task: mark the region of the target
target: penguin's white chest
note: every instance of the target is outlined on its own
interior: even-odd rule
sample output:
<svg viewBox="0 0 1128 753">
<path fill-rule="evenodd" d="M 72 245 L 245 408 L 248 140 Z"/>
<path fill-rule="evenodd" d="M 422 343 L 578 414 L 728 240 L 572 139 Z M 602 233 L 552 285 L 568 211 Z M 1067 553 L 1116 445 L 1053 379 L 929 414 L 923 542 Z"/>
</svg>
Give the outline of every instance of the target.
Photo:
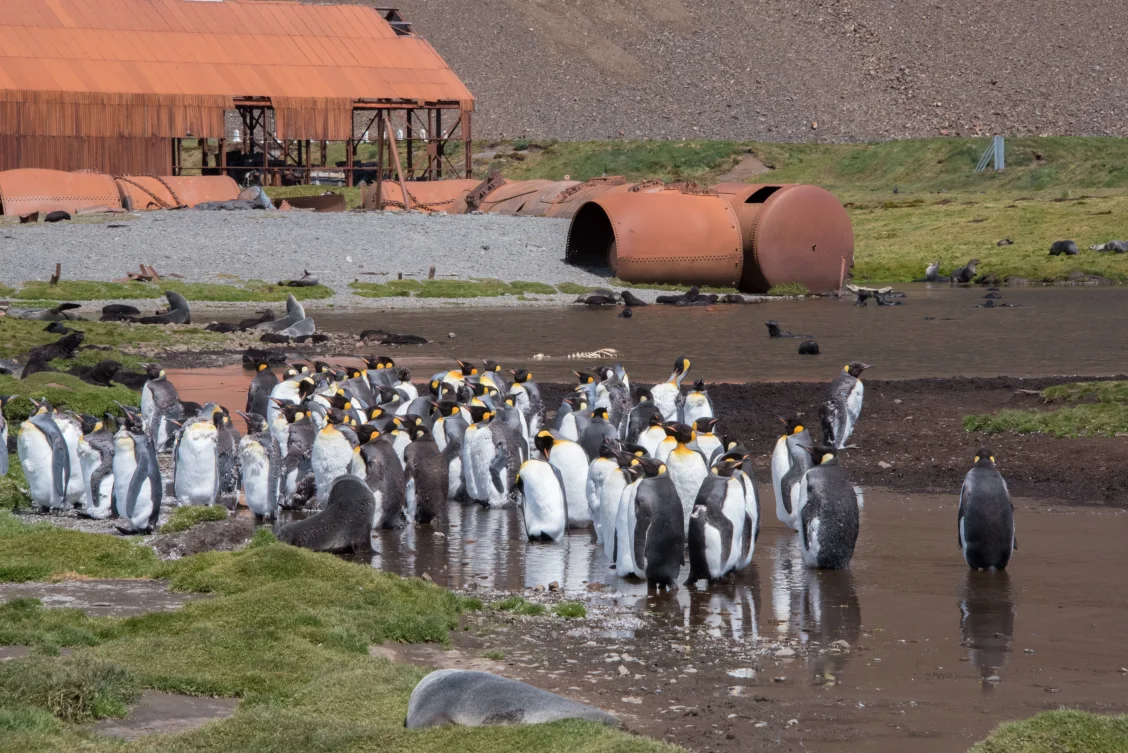
<svg viewBox="0 0 1128 753">
<path fill-rule="evenodd" d="M 740 567 L 742 556 L 742 543 L 744 535 L 745 522 L 754 523 L 747 520 L 748 515 L 744 486 L 738 478 L 730 477 L 726 484 L 726 492 L 721 512 L 723 516 L 730 522 L 732 531 L 728 558 L 722 563 L 724 572 L 729 572 Z"/>
<path fill-rule="evenodd" d="M 217 445 L 218 435 L 213 424 L 195 424 L 186 428 L 178 446 L 174 482 L 174 489 L 179 505 L 214 505 L 218 481 L 218 464 Z"/>
<path fill-rule="evenodd" d="M 88 502 L 86 476 L 81 472 L 82 466 L 79 454 L 79 446 L 82 441 L 77 428 L 69 420 L 58 420 L 57 423 L 66 445 L 71 471 L 70 477 L 66 489 L 66 502 L 70 504 L 80 504 L 85 507 Z"/>
<path fill-rule="evenodd" d="M 856 381 L 847 398 L 846 405 L 848 420 L 848 427 L 852 428 L 862 412 L 864 393 L 864 387 L 863 383 L 860 379 Z"/>
<path fill-rule="evenodd" d="M 21 428 L 17 444 L 19 458 L 29 489 L 29 493 L 34 503 L 40 507 L 56 508 L 64 506 L 63 498 L 56 493 L 54 485 L 54 453 L 45 435 L 33 425 L 25 422 Z"/>
<path fill-rule="evenodd" d="M 253 513 L 260 516 L 268 516 L 273 514 L 273 503 L 276 497 L 276 489 L 271 488 L 269 455 L 258 441 L 244 438 L 239 444 L 239 456 L 242 469 L 243 486 L 246 504 Z"/>
<path fill-rule="evenodd" d="M 561 421 L 559 432 L 565 438 L 574 442 L 579 440 L 579 434 L 575 419 L 575 413 L 572 412 L 565 415 Z"/>
<path fill-rule="evenodd" d="M 115 452 L 112 464 L 114 482 L 113 486 L 114 506 L 119 517 L 129 518 L 127 507 L 129 486 L 137 467 L 136 451 L 134 441 L 128 434 L 121 432 L 115 438 Z"/>
<path fill-rule="evenodd" d="M 323 507 L 327 503 L 331 485 L 335 479 L 348 473 L 353 459 L 353 450 L 348 440 L 341 432 L 327 428 L 319 431 L 315 439 L 311 453 L 311 464 L 314 475 L 319 506 Z"/>
<path fill-rule="evenodd" d="M 489 498 L 489 489 L 492 482 L 489 469 L 496 453 L 488 428 L 474 425 L 468 427 L 463 439 L 462 456 L 462 468 L 467 494 L 471 499 L 481 502 L 487 502 Z"/>
<path fill-rule="evenodd" d="M 678 447 L 670 453 L 665 462 L 668 467 L 668 472 L 678 494 L 682 505 L 685 530 L 688 531 L 689 518 L 702 483 L 708 474 L 708 469 L 704 460 L 699 453 L 684 447 Z"/>
<path fill-rule="evenodd" d="M 615 469 L 607 477 L 603 484 L 601 492 L 600 510 L 602 538 L 605 553 L 609 560 L 613 557 L 616 537 L 616 523 L 623 491 L 627 485 L 626 477 L 621 470 Z"/>
<path fill-rule="evenodd" d="M 639 573 L 634 557 L 635 527 L 636 527 L 635 504 L 639 480 L 631 483 L 624 488 L 619 504 L 619 508 L 616 517 L 615 533 L 617 554 L 616 561 L 616 574 L 621 577 Z M 639 577 L 645 577 L 644 570 Z"/>
<path fill-rule="evenodd" d="M 660 426 L 651 426 L 639 435 L 638 444 L 644 448 L 649 456 L 656 457 L 658 449 L 664 439 L 668 438 L 665 432 Z"/>
<path fill-rule="evenodd" d="M 142 418 L 147 427 L 156 409 L 155 402 L 151 387 L 147 382 L 142 390 L 140 409 Z"/>
<path fill-rule="evenodd" d="M 602 495 L 603 486 L 610 474 L 618 469 L 618 463 L 607 458 L 599 457 L 592 461 L 589 467 L 586 485 L 586 497 L 588 501 L 589 509 L 595 526 L 597 543 L 603 543 L 603 517 L 601 513 Z"/>
<path fill-rule="evenodd" d="M 544 538 L 556 541 L 563 537 L 567 524 L 568 515 L 564 491 L 554 471 L 548 463 L 538 460 L 525 461 L 520 470 L 523 493 L 522 509 L 527 537 L 531 539 Z"/>
<path fill-rule="evenodd" d="M 579 445 L 572 442 L 557 442 L 550 451 L 549 463 L 560 471 L 568 507 L 569 524 L 580 527 L 589 525 L 593 520 L 586 494 L 587 474 L 589 465 L 586 453 Z"/>
<path fill-rule="evenodd" d="M 664 421 L 676 421 L 678 418 L 678 411 L 677 400 L 680 390 L 677 384 L 672 382 L 668 382 L 656 385 L 652 388 L 651 392 L 654 403 L 661 413 Z"/>
<path fill-rule="evenodd" d="M 713 418 L 713 410 L 708 396 L 700 393 L 690 393 L 686 398 L 683 408 L 683 415 L 682 422 L 691 426 L 700 418 Z"/>
</svg>

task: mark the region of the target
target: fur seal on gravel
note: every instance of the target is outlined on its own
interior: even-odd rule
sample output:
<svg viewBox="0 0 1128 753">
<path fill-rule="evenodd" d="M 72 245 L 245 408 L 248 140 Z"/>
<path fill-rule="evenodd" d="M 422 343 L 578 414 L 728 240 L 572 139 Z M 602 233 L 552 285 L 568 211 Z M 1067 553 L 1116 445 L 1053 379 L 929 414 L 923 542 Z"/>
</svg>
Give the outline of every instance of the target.
<svg viewBox="0 0 1128 753">
<path fill-rule="evenodd" d="M 256 324 L 254 329 L 270 332 L 280 332 L 289 328 L 297 324 L 306 318 L 304 308 L 292 294 L 287 296 L 286 307 L 286 314 L 282 317 L 278 319 L 273 319 Z"/>
<path fill-rule="evenodd" d="M 410 699 L 404 727 L 412 729 L 446 725 L 481 726 L 508 724 L 537 724 L 570 719 L 579 719 L 614 726 L 621 725 L 617 718 L 599 709 L 576 702 L 522 682 L 479 671 L 443 669 L 428 674 L 415 688 Z"/>
<path fill-rule="evenodd" d="M 307 519 L 286 524 L 278 531 L 277 538 L 284 543 L 321 552 L 367 551 L 371 549 L 371 534 L 375 509 L 374 495 L 362 479 L 350 475 L 345 475 L 337 478 L 332 484 L 325 510 Z"/>
</svg>

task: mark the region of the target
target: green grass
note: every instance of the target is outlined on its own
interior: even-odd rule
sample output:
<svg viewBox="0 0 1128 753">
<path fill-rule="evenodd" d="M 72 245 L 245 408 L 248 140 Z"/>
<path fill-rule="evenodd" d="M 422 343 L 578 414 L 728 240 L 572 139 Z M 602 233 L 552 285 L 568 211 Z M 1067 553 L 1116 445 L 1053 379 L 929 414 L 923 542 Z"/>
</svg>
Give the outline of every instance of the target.
<svg viewBox="0 0 1128 753">
<path fill-rule="evenodd" d="M 774 286 L 768 290 L 767 294 L 773 296 L 805 296 L 810 295 L 810 292 L 803 283 L 794 282 L 790 283 L 786 283 Z"/>
<path fill-rule="evenodd" d="M 644 283 L 630 283 L 617 278 L 612 278 L 607 281 L 607 288 L 626 288 L 683 293 L 691 286 L 684 284 Z M 707 286 L 698 286 L 699 293 L 730 294 L 738 292 L 736 288 Z"/>
<path fill-rule="evenodd" d="M 585 606 L 579 602 L 564 602 L 557 605 L 553 608 L 553 614 L 560 617 L 570 619 L 577 619 L 586 618 L 587 615 Z"/>
<path fill-rule="evenodd" d="M 505 282 L 495 279 L 471 279 L 469 280 L 393 280 L 381 283 L 352 282 L 350 286 L 356 295 L 369 298 L 415 297 L 420 298 L 449 298 L 458 299 L 515 295 L 522 296 L 528 294 L 554 294 L 559 291 L 556 287 L 543 283 L 523 281 Z"/>
<path fill-rule="evenodd" d="M 4 409 L 4 413 L 10 425 L 10 433 L 18 432 L 20 422 L 24 421 L 31 413 L 33 406 L 28 398 L 33 397 L 38 400 L 45 397 L 57 410 L 69 410 L 82 414 L 101 416 L 107 412 L 122 415 L 115 401 L 128 405 L 139 405 L 140 394 L 124 386 L 101 387 L 88 384 L 77 377 L 55 372 L 39 372 L 23 380 L 17 380 L 10 376 L 0 376 L 0 394 L 20 396 L 10 401 Z"/>
<path fill-rule="evenodd" d="M 0 510 L 0 582 L 20 582 L 46 579 L 74 574 L 82 577 L 103 578 L 131 578 L 149 576 L 157 560 L 152 549 L 123 538 L 104 535 L 97 536 L 59 528 L 48 523 L 26 524 L 5 510 Z"/>
<path fill-rule="evenodd" d="M 298 549 L 256 536 L 253 546 L 239 552 L 211 552 L 164 563 L 149 561 L 144 574 L 169 579 L 173 589 L 212 594 L 212 598 L 193 601 L 176 611 L 128 618 L 87 618 L 76 610 L 50 610 L 31 599 L 0 607 L 0 636 L 9 645 L 74 646 L 73 657 L 24 659 L 6 663 L 16 680 L 0 683 L 8 695 L 0 704 L 0 727 L 4 750 L 113 753 L 331 753 L 374 749 L 422 753 L 442 748 L 477 753 L 520 751 L 626 753 L 675 749 L 593 724 L 574 722 L 529 726 L 406 730 L 403 724 L 410 692 L 428 670 L 368 656 L 368 646 L 386 641 L 427 641 L 446 643 L 465 601 L 422 579 L 405 579 L 333 557 Z M 192 694 L 240 697 L 241 703 L 235 715 L 186 734 L 151 736 L 129 743 L 93 736 L 63 719 L 83 719 L 120 711 L 122 700 L 142 687 Z M 37 538 L 38 548 L 22 547 L 21 557 L 32 557 L 46 542 L 38 528 L 12 524 L 11 516 L 0 516 L 0 556 L 25 539 Z M 49 535 L 75 549 L 89 549 L 92 541 L 124 543 L 107 536 L 54 530 Z M 48 545 L 45 576 L 70 566 Z M 39 692 L 42 687 L 66 689 L 62 695 Z"/>
<path fill-rule="evenodd" d="M 505 659 L 505 655 L 504 651 L 494 649 L 483 652 L 482 657 L 488 659 L 495 661 L 502 661 Z"/>
<path fill-rule="evenodd" d="M 346 210 L 361 208 L 361 188 L 355 188 L 332 186 L 310 185 L 308 186 L 268 187 L 266 190 L 271 199 L 311 196 L 317 196 L 329 191 L 343 195 L 346 201 Z"/>
<path fill-rule="evenodd" d="M 17 455 L 12 452 L 9 456 L 9 473 L 5 476 L 0 476 L 0 510 L 18 510 L 31 504 L 27 489 L 27 483 Z M 6 448 L 0 448 L 0 451 L 6 452 Z M 18 426 L 9 428 L 13 429 L 18 430 Z"/>
<path fill-rule="evenodd" d="M 228 512 L 225 507 L 218 505 L 212 506 L 185 506 L 174 509 L 168 520 L 160 529 L 160 533 L 167 534 L 185 531 L 201 523 L 227 520 Z"/>
<path fill-rule="evenodd" d="M 98 300 L 163 299 L 165 291 L 177 291 L 188 300 L 224 302 L 283 302 L 290 293 L 299 299 L 308 300 L 329 298 L 335 293 L 324 285 L 296 288 L 285 287 L 259 280 L 244 281 L 237 284 L 207 283 L 191 283 L 168 280 L 153 283 L 135 282 L 120 283 L 78 280 L 74 281 L 64 280 L 54 287 L 45 282 L 34 281 L 25 283 L 12 297 L 21 301 L 17 306 L 23 306 L 22 300 L 81 301 Z"/>
<path fill-rule="evenodd" d="M 973 747 L 970 753 L 1123 753 L 1128 750 L 1128 716 L 1111 717 L 1071 710 L 1059 710 L 1040 713 L 1031 719 L 1001 724 L 987 738 Z"/>
<path fill-rule="evenodd" d="M 490 606 L 497 611 L 509 612 L 514 614 L 526 616 L 537 616 L 545 614 L 547 610 L 543 605 L 532 603 L 519 596 L 513 596 L 506 599 L 492 603 Z"/>
<path fill-rule="evenodd" d="M 559 293 L 571 295 L 579 295 L 588 293 L 595 289 L 594 287 L 573 283 L 562 283 L 555 286 Z"/>
<path fill-rule="evenodd" d="M 187 326 L 170 328 L 156 326 L 76 321 L 65 322 L 67 327 L 84 332 L 83 348 L 90 346 L 106 346 L 116 349 L 112 352 L 98 351 L 79 351 L 78 358 L 89 359 L 91 355 L 118 360 L 120 355 L 140 351 L 155 353 L 174 346 L 195 350 L 224 349 L 231 340 L 227 335 L 209 332 L 200 327 Z M 59 336 L 45 331 L 46 322 L 17 320 L 4 317 L 0 319 L 0 357 L 9 358 L 27 352 L 31 347 L 57 341 Z"/>
<path fill-rule="evenodd" d="M 1046 403 L 1062 402 L 1067 405 L 1053 410 L 1004 410 L 994 414 L 971 415 L 964 418 L 965 431 L 992 434 L 1012 433 L 1023 434 L 1043 434 L 1061 438 L 1092 437 L 1111 437 L 1128 432 L 1128 382 L 1102 382 L 1072 383 L 1048 387 L 1040 395 Z"/>
</svg>

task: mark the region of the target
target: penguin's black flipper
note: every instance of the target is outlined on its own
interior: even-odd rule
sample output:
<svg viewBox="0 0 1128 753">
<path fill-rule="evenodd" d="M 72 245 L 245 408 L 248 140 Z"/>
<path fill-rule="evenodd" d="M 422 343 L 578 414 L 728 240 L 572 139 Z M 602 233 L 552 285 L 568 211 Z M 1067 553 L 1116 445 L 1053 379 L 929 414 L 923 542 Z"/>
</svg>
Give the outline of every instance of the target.
<svg viewBox="0 0 1128 753">
<path fill-rule="evenodd" d="M 819 415 L 823 439 L 823 444 L 830 447 L 836 447 L 834 424 L 837 417 L 837 407 L 833 401 L 829 400 L 820 405 Z"/>
<path fill-rule="evenodd" d="M 690 570 L 687 578 L 682 585 L 693 586 L 701 579 L 709 580 L 709 572 L 705 554 L 706 550 L 705 529 L 707 510 L 705 505 L 695 505 L 690 517 L 687 545 L 689 554 Z"/>
<path fill-rule="evenodd" d="M 508 469 L 510 458 L 508 448 L 502 441 L 495 444 L 496 453 L 493 461 L 490 466 L 491 480 L 496 490 L 502 494 L 505 490 L 505 483 L 502 477 L 503 472 L 508 475 Z"/>
<path fill-rule="evenodd" d="M 967 507 L 967 503 L 966 484 L 961 490 L 960 503 L 958 511 L 957 526 L 957 546 L 962 549 L 963 544 L 962 540 L 962 536 L 960 532 L 962 527 L 962 521 L 966 513 Z"/>
</svg>

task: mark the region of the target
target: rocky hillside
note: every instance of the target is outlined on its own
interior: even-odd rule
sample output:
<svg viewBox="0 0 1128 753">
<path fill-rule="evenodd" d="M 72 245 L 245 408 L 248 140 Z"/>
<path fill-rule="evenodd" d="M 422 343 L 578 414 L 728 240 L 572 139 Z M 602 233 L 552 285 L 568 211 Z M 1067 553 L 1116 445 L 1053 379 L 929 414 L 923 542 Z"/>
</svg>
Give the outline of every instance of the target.
<svg viewBox="0 0 1128 753">
<path fill-rule="evenodd" d="M 400 0 L 403 13 L 455 68 L 478 98 L 475 137 L 520 136 L 574 140 L 627 137 L 845 141 L 996 133 L 1015 134 L 1128 135 L 1128 14 L 1123 0 L 918 0 L 431 0 Z"/>
</svg>

